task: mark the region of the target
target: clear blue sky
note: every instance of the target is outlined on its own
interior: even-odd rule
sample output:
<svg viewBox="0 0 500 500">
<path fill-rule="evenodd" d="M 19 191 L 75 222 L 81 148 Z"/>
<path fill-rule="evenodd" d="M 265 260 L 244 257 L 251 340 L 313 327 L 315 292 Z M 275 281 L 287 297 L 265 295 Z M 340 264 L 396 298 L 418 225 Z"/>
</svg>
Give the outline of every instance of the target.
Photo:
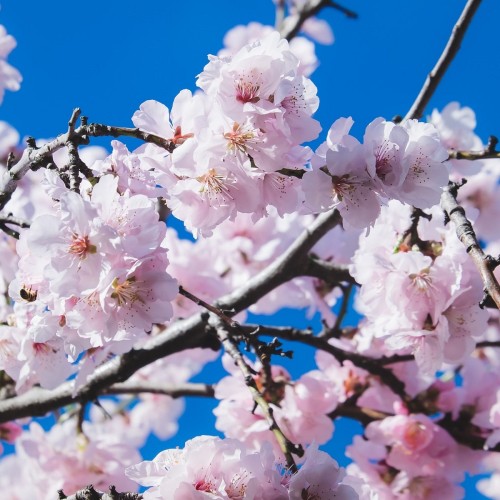
<svg viewBox="0 0 500 500">
<path fill-rule="evenodd" d="M 6 0 L 1 3 L 0 21 L 19 42 L 9 61 L 23 73 L 24 80 L 20 93 L 7 93 L 0 111 L 0 119 L 8 121 L 24 135 L 46 138 L 64 132 L 72 109 L 78 105 L 90 120 L 114 125 L 131 126 L 130 117 L 144 100 L 156 99 L 170 106 L 175 95 L 183 88 L 195 89 L 195 78 L 206 63 L 206 55 L 219 51 L 224 33 L 234 25 L 257 21 L 272 25 L 275 8 L 270 0 L 255 0 L 248 2 L 221 0 L 183 2 L 164 0 L 87 0 L 83 2 L 60 0 Z M 381 0 L 375 1 L 343 0 L 346 6 L 358 12 L 359 20 L 349 20 L 337 11 L 328 10 L 321 15 L 332 24 L 336 39 L 335 45 L 328 47 L 319 46 L 317 52 L 322 64 L 312 77 L 317 86 L 321 104 L 317 116 L 326 131 L 335 118 L 351 115 L 356 122 L 355 135 L 361 135 L 366 124 L 377 116 L 392 117 L 408 110 L 429 71 L 435 63 L 466 0 Z M 472 107 L 477 113 L 479 134 L 485 141 L 489 134 L 500 135 L 499 64 L 500 42 L 499 35 L 500 1 L 484 0 L 466 37 L 462 48 L 431 102 L 428 112 L 453 100 Z M 182 445 L 185 440 L 199 433 L 214 433 L 210 401 L 188 401 L 188 414 L 182 418 L 183 430 L 168 446 Z M 341 452 L 350 440 L 351 425 L 344 423 L 334 437 L 333 456 L 343 463 Z M 312 351 L 302 351 L 295 356 L 307 358 L 306 369 L 312 367 Z M 154 454 L 158 449 L 158 443 L 151 442 L 147 454 Z M 467 498 L 482 498 L 473 489 Z M 291 317 L 282 315 L 277 321 L 288 321 Z M 293 314 L 293 322 L 300 322 L 300 315 Z"/>
</svg>

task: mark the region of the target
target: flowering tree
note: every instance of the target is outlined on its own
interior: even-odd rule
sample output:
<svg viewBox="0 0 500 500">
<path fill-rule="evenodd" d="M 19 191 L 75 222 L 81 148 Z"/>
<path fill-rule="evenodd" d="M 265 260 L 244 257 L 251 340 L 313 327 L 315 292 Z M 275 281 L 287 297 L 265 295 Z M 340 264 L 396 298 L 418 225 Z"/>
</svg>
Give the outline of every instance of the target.
<svg viewBox="0 0 500 500">
<path fill-rule="evenodd" d="M 488 469 L 492 474 L 478 484 L 483 493 L 499 499 L 500 403 L 499 332 L 498 230 L 500 157 L 494 136 L 485 144 L 475 133 L 475 112 L 454 102 L 420 122 L 427 104 L 459 47 L 480 0 L 468 1 L 441 56 L 405 117 L 377 118 L 367 125 L 361 141 L 350 133 L 353 119 L 337 117 L 325 135 L 314 115 L 320 103 L 311 75 L 318 64 L 312 40 L 328 44 L 334 39 L 328 23 L 316 17 L 323 8 L 333 8 L 352 18 L 357 14 L 331 0 L 276 1 L 276 27 L 252 23 L 227 32 L 221 52 L 210 59 L 197 78 L 198 92 L 180 91 L 170 108 L 158 101 L 146 100 L 132 116 L 133 128 L 92 123 L 75 108 L 64 133 L 52 140 L 24 140 L 7 122 L 0 122 L 0 226 L 1 230 L 0 425 L 2 440 L 15 444 L 15 452 L 0 459 L 0 482 L 4 498 L 59 498 L 270 499 L 411 499 L 462 498 L 464 476 Z M 184 395 L 217 398 L 216 428 L 225 437 L 201 436 L 142 461 L 138 451 L 151 432 L 164 440 L 176 433 Z M 359 421 L 364 428 L 345 452 L 354 461 L 345 470 L 318 447 L 332 440 L 335 420 L 343 416 Z M 269 315 L 283 308 L 305 308 L 321 317 L 322 331 L 251 323 L 248 313 Z M 19 89 L 21 74 L 6 61 L 16 41 L 0 28 L 0 91 Z M 295 378 L 279 363 L 302 344 L 315 348 L 317 368 Z M 213 385 L 189 381 L 220 354 L 227 375 Z M 355 328 L 344 324 L 355 293 L 355 308 L 364 317 Z M 165 220 L 170 215 L 181 221 L 194 238 L 182 238 Z M 91 144 L 96 137 L 114 137 L 109 150 Z M 31 418 L 52 413 L 50 429 Z M 137 138 L 142 144 L 132 151 L 122 140 Z M 307 144 L 321 137 L 321 144 L 313 151 Z"/>
</svg>

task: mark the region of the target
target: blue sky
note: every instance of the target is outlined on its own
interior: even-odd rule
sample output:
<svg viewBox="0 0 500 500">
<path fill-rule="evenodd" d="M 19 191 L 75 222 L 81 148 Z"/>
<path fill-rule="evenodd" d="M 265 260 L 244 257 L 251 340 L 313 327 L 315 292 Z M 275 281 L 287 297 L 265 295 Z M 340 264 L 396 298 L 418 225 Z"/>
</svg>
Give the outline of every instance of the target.
<svg viewBox="0 0 500 500">
<path fill-rule="evenodd" d="M 256 21 L 273 24 L 274 8 L 271 0 L 255 0 L 248 2 L 221 0 L 183 2 L 164 0 L 87 0 L 83 2 L 24 0 L 6 0 L 1 2 L 0 21 L 19 42 L 9 61 L 23 73 L 24 81 L 18 94 L 8 93 L 0 110 L 0 119 L 8 121 L 24 135 L 47 138 L 65 131 L 72 108 L 79 106 L 90 121 L 131 127 L 130 117 L 144 100 L 156 99 L 169 106 L 177 93 L 184 88 L 194 89 L 196 76 L 207 62 L 207 53 L 217 53 L 222 44 L 222 37 L 234 25 Z M 316 49 L 322 65 L 311 77 L 317 86 L 321 104 L 317 116 L 326 131 L 339 116 L 352 116 L 356 122 L 354 134 L 360 136 L 368 122 L 379 115 L 389 118 L 407 111 L 442 50 L 465 1 L 403 0 L 382 0 L 376 1 L 344 0 L 345 5 L 359 13 L 359 20 L 349 20 L 337 11 L 327 10 L 321 16 L 332 24 L 336 39 L 334 46 L 320 46 Z M 500 106 L 498 88 L 500 77 L 498 24 L 500 17 L 500 1 L 484 0 L 467 34 L 462 48 L 432 100 L 428 113 L 435 107 L 441 108 L 454 99 L 475 109 L 478 120 L 478 133 L 485 142 L 489 134 L 500 135 Z M 182 445 L 185 440 L 199 433 L 214 433 L 210 401 L 190 401 L 188 411 L 181 421 L 182 431 L 168 446 Z M 340 462 L 345 462 L 341 454 L 354 428 L 351 424 L 342 423 L 329 449 Z M 300 314 L 289 312 L 281 315 L 275 321 L 307 324 Z M 304 356 L 306 369 L 312 368 L 312 352 L 300 351 L 295 356 Z M 152 440 L 147 453 L 154 453 L 160 445 Z M 477 492 L 470 494 L 469 498 L 481 498 Z"/>
</svg>

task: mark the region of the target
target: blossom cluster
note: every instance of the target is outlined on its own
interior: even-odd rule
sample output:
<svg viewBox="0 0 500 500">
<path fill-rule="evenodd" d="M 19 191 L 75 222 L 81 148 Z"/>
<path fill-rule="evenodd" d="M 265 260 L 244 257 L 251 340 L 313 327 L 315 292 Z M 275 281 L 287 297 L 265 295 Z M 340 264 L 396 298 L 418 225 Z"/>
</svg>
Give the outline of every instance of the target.
<svg viewBox="0 0 500 500">
<path fill-rule="evenodd" d="M 46 166 L 22 178 L 2 215 L 21 219 L 17 244 L 7 233 L 0 237 L 0 367 L 1 388 L 20 395 L 34 389 L 54 389 L 64 382 L 76 393 L 105 362 L 133 349 L 150 348 L 150 340 L 163 335 L 168 326 L 198 313 L 203 300 L 211 304 L 241 288 L 276 261 L 316 222 L 316 214 L 337 209 L 341 221 L 315 244 L 305 258 L 344 276 L 336 280 L 306 271 L 300 262 L 295 275 L 260 297 L 246 310 L 217 311 L 244 323 L 247 314 L 270 315 L 283 308 L 307 309 L 307 318 L 321 317 L 322 334 L 305 329 L 297 337 L 318 346 L 315 368 L 296 375 L 265 357 L 244 359 L 252 376 L 244 376 L 227 353 L 221 361 L 227 374 L 203 394 L 215 396 L 216 428 L 225 438 L 201 436 L 187 442 L 184 449 L 167 449 L 150 461 L 141 461 L 139 450 L 151 433 L 164 440 L 176 434 L 185 401 L 170 395 L 220 355 L 215 349 L 185 349 L 138 369 L 124 384 L 108 388 L 113 397 L 100 400 L 88 413 L 68 407 L 49 431 L 36 422 L 18 421 L 0 425 L 0 439 L 16 446 L 16 454 L 0 460 L 0 486 L 7 498 L 51 498 L 59 488 L 70 494 L 90 483 L 103 491 L 111 484 L 130 492 L 146 486 L 144 498 L 203 499 L 459 499 L 465 474 L 487 469 L 494 472 L 478 488 L 498 499 L 500 461 L 494 451 L 500 442 L 500 356 L 492 345 L 500 341 L 500 314 L 483 307 L 483 281 L 438 202 L 448 181 L 468 180 L 458 191 L 458 199 L 487 252 L 498 255 L 500 242 L 495 226 L 500 212 L 499 159 L 466 161 L 448 158 L 456 151 L 480 151 L 485 148 L 475 131 L 475 112 L 453 102 L 424 122 L 415 120 L 396 122 L 378 118 L 367 125 L 361 141 L 351 134 L 352 118 L 337 118 L 315 151 L 307 144 L 319 137 L 322 127 L 313 116 L 319 105 L 316 87 L 309 77 L 318 65 L 311 40 L 298 36 L 288 43 L 273 28 L 255 23 L 229 31 L 222 52 L 210 58 L 197 80 L 198 91 L 181 90 L 170 108 L 155 100 L 145 101 L 131 118 L 135 128 L 156 138 L 133 150 L 118 140 L 111 141 L 111 153 L 101 148 L 79 148 L 79 159 L 87 167 L 74 178 L 74 153 L 55 151 Z M 346 451 L 352 462 L 345 470 L 317 447 L 333 439 L 338 416 L 351 416 L 363 423 L 364 431 Z M 5 60 L 16 43 L 0 25 L 0 99 L 4 88 L 16 90 L 22 77 Z M 9 177 L 8 157 L 24 154 L 19 135 L 9 124 L 0 121 L 0 160 L 4 177 Z M 321 43 L 331 43 L 334 35 L 324 22 L 312 16 L 303 25 L 303 33 Z M 274 436 L 276 430 L 306 453 L 294 456 L 299 471 L 284 466 L 287 455 Z M 364 317 L 355 328 L 342 328 L 351 289 L 357 289 L 353 307 Z M 186 239 L 161 219 L 166 208 L 193 236 Z M 291 22 L 305 4 L 303 0 L 288 1 Z M 271 412 L 257 406 L 248 386 L 255 387 Z M 178 292 L 179 285 L 199 299 L 197 304 Z"/>
<path fill-rule="evenodd" d="M 128 350 L 156 324 L 168 321 L 172 315 L 171 302 L 177 293 L 177 283 L 166 271 L 168 264 L 167 251 L 163 244 L 166 229 L 164 223 L 160 222 L 153 202 L 144 195 L 118 191 L 118 178 L 104 174 L 84 197 L 59 185 L 48 185 L 57 201 L 51 212 L 35 217 L 29 230 L 21 235 L 17 247 L 19 258 L 18 270 L 9 287 L 10 296 L 15 300 L 13 315 L 8 317 L 9 326 L 2 327 L 4 349 L 19 350 L 17 360 L 5 359 L 1 366 L 18 384 L 18 389 L 26 389 L 36 383 L 48 388 L 58 386 L 76 367 L 70 364 L 79 360 L 81 354 L 112 349 L 114 353 Z M 82 364 L 92 363 L 88 357 L 80 360 Z M 51 366 L 57 366 L 58 370 L 47 370 Z"/>
<path fill-rule="evenodd" d="M 144 499 L 194 500 L 198 498 L 227 499 L 247 498 L 267 500 L 278 500 L 312 498 L 336 498 L 343 500 L 353 500 L 357 498 L 355 491 L 346 480 L 345 473 L 332 458 L 312 446 L 306 451 L 304 464 L 296 474 L 280 474 L 279 467 L 270 448 L 265 446 L 257 453 L 249 452 L 240 441 L 228 438 L 223 439 L 207 436 L 200 436 L 187 442 L 184 449 L 174 449 L 163 451 L 151 461 L 146 461 L 127 468 L 126 473 L 128 477 L 149 488 L 144 493 Z"/>
</svg>

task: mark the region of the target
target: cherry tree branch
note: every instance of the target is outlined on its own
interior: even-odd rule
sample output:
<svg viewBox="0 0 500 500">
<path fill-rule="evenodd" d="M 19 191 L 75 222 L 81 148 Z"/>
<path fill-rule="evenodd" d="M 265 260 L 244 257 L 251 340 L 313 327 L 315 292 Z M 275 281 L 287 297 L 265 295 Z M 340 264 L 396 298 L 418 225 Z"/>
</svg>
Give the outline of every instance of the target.
<svg viewBox="0 0 500 500">
<path fill-rule="evenodd" d="M 328 339 L 331 338 L 340 338 L 342 334 L 342 323 L 347 313 L 352 290 L 354 285 L 353 283 L 349 283 L 345 286 L 341 286 L 343 295 L 340 309 L 334 324 L 331 328 L 325 322 L 323 326 L 323 331 L 319 335 L 320 338 Z"/>
<path fill-rule="evenodd" d="M 65 382 L 53 390 L 49 391 L 35 387 L 21 395 L 0 401 L 0 423 L 19 418 L 44 415 L 48 412 L 74 402 L 93 401 L 113 384 L 126 381 L 129 377 L 141 368 L 165 356 L 194 347 L 208 347 L 217 348 L 218 344 L 213 342 L 211 327 L 206 323 L 210 314 L 204 312 L 195 314 L 188 319 L 176 321 L 163 332 L 152 338 L 141 349 L 135 349 L 116 357 L 97 367 L 89 377 L 87 383 L 75 391 L 73 381 Z M 327 232 L 340 222 L 340 215 L 334 210 L 318 216 L 308 229 L 302 233 L 283 255 L 250 280 L 243 286 L 218 300 L 215 306 L 224 311 L 231 311 L 231 315 L 241 311 L 255 302 L 279 285 L 300 274 L 307 266 L 309 251 Z"/>
<path fill-rule="evenodd" d="M 170 152 L 171 152 L 175 149 L 175 145 L 172 141 L 147 132 L 143 131 L 138 128 L 132 128 L 112 126 L 96 123 L 92 123 L 83 128 L 82 132 L 90 136 L 97 137 L 107 136 L 108 137 L 121 137 L 123 136 L 136 138 L 145 142 L 154 144 Z"/>
<path fill-rule="evenodd" d="M 333 284 L 345 283 L 356 284 L 355 279 L 350 274 L 347 266 L 335 265 L 329 262 L 310 256 L 302 275 L 304 275 L 318 278 L 328 283 Z"/>
<path fill-rule="evenodd" d="M 303 275 L 310 267 L 309 257 L 308 253 L 317 242 L 329 231 L 340 223 L 341 217 L 337 210 L 332 210 L 319 215 L 311 225 L 292 244 L 285 253 L 273 262 L 263 271 L 252 278 L 244 285 L 235 291 L 216 301 L 214 306 L 225 311 L 235 310 L 240 311 L 248 307 L 278 286 L 297 276 Z"/>
<path fill-rule="evenodd" d="M 14 237 L 15 239 L 19 239 L 20 235 L 19 231 L 12 228 L 8 225 L 13 225 L 17 226 L 21 228 L 30 228 L 30 223 L 22 219 L 13 216 L 10 214 L 5 216 L 0 215 L 0 229 L 10 236 Z"/>
<path fill-rule="evenodd" d="M 117 137 L 124 136 L 133 137 L 146 142 L 155 144 L 171 152 L 175 145 L 169 140 L 141 130 L 137 128 L 116 127 L 94 123 L 87 124 L 86 117 L 81 117 L 81 126 L 75 129 L 75 122 L 81 112 L 77 107 L 73 112 L 68 124 L 68 131 L 38 148 L 32 138 L 16 163 L 10 160 L 8 169 L 0 178 L 0 210 L 2 210 L 8 202 L 16 188 L 19 181 L 30 169 L 35 169 L 53 164 L 52 157 L 53 153 L 71 143 L 79 145 L 88 143 L 88 136 L 99 137 L 104 136 Z"/>
<path fill-rule="evenodd" d="M 117 383 L 104 390 L 103 394 L 111 395 L 130 394 L 139 394 L 146 393 L 164 395 L 169 396 L 173 398 L 177 398 L 189 396 L 208 397 L 214 397 L 214 386 L 209 384 L 197 383 L 171 384 L 164 384 L 149 381 L 133 382 L 128 381 L 124 383 Z"/>
<path fill-rule="evenodd" d="M 310 0 L 304 4 L 304 5 L 300 11 L 285 18 L 281 24 L 280 32 L 283 38 L 285 38 L 289 41 L 297 35 L 301 29 L 305 21 L 319 13 L 323 9 L 328 7 L 338 10 L 350 18 L 354 19 L 358 17 L 357 13 L 343 6 L 337 2 L 330 0 Z"/>
<path fill-rule="evenodd" d="M 410 406 L 414 404 L 411 398 L 405 391 L 405 385 L 392 371 L 380 365 L 377 360 L 356 353 L 343 350 L 329 343 L 326 339 L 313 335 L 311 331 L 306 331 L 298 329 L 285 327 L 273 327 L 257 325 L 243 325 L 242 328 L 249 333 L 257 331 L 258 334 L 276 337 L 287 340 L 299 342 L 316 348 L 322 350 L 331 354 L 341 363 L 348 360 L 357 366 L 380 378 L 391 390 L 401 398 L 404 403 Z"/>
<path fill-rule="evenodd" d="M 458 186 L 452 183 L 446 188 L 445 188 L 441 197 L 441 206 L 449 218 L 455 225 L 457 236 L 465 247 L 467 252 L 472 259 L 481 276 L 485 288 L 484 289 L 495 303 L 498 308 L 500 308 L 500 286 L 493 273 L 493 271 L 497 264 L 492 258 L 484 253 L 477 239 L 471 223 L 466 217 L 464 208 L 459 205 L 456 199 Z"/>
<path fill-rule="evenodd" d="M 294 473 L 298 470 L 294 459 L 292 453 L 302 457 L 304 451 L 300 445 L 296 445 L 289 440 L 284 434 L 274 417 L 272 409 L 262 393 L 258 389 L 254 376 L 254 372 L 245 361 L 230 330 L 226 326 L 220 319 L 213 323 L 219 339 L 224 349 L 233 360 L 240 370 L 244 377 L 245 383 L 249 390 L 256 405 L 259 406 L 269 424 L 270 428 L 274 435 L 286 461 L 288 470 Z"/>
<path fill-rule="evenodd" d="M 434 67 L 428 75 L 420 92 L 404 119 L 417 119 L 421 118 L 427 105 L 452 61 L 458 52 L 465 34 L 475 13 L 482 0 L 468 0 L 466 5 L 457 22 L 453 28 L 451 35 L 442 53 Z"/>
<path fill-rule="evenodd" d="M 63 490 L 58 490 L 58 496 L 59 500 L 139 500 L 143 498 L 143 494 L 126 492 L 124 493 L 119 493 L 114 486 L 110 486 L 109 493 L 102 492 L 95 490 L 93 486 L 91 484 L 85 488 L 80 490 L 69 496 L 64 494 Z"/>
<path fill-rule="evenodd" d="M 490 136 L 487 145 L 485 149 L 481 151 L 450 151 L 449 156 L 450 159 L 480 160 L 485 159 L 496 159 L 500 158 L 500 152 L 495 149 L 498 143 L 498 139 L 494 136 Z"/>
</svg>

